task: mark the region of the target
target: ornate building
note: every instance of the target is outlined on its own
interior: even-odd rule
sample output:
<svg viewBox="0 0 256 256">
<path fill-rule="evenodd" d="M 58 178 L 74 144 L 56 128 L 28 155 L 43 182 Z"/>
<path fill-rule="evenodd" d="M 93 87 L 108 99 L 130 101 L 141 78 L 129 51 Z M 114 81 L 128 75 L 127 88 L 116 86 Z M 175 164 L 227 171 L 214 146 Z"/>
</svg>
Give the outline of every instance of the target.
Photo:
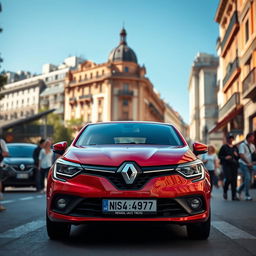
<svg viewBox="0 0 256 256">
<path fill-rule="evenodd" d="M 90 122 L 129 120 L 134 120 L 157 121 L 164 122 L 165 103 L 155 91 L 153 85 L 146 76 L 146 71 L 145 67 L 138 64 L 137 57 L 134 51 L 127 45 L 126 35 L 126 30 L 122 29 L 120 35 L 120 44 L 110 52 L 107 63 L 97 64 L 91 61 L 86 61 L 78 66 L 78 70 L 70 70 L 66 78 L 65 95 L 65 121 L 76 119 L 81 119 L 83 123 Z"/>
</svg>

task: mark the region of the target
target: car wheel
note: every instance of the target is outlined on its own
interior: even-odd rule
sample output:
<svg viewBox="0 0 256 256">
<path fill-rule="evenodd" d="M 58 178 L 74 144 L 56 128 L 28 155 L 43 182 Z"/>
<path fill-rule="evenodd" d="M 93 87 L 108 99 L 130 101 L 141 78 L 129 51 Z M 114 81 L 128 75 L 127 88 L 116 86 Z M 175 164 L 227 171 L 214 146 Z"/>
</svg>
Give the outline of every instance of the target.
<svg viewBox="0 0 256 256">
<path fill-rule="evenodd" d="M 189 224 L 187 224 L 187 231 L 188 237 L 189 239 L 198 240 L 205 240 L 209 237 L 211 225 L 211 216 L 209 216 L 208 220 L 205 222 Z"/>
<path fill-rule="evenodd" d="M 46 217 L 46 222 L 47 232 L 50 239 L 55 240 L 63 240 L 68 238 L 70 233 L 71 226 L 72 225 L 68 223 L 54 222 L 49 219 L 47 215 Z"/>
</svg>

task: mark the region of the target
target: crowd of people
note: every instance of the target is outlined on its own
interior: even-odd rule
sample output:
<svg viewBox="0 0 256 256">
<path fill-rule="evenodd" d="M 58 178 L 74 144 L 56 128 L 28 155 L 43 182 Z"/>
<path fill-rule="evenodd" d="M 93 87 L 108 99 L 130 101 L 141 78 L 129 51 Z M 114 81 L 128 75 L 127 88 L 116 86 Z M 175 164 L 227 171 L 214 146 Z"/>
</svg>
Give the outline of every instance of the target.
<svg viewBox="0 0 256 256">
<path fill-rule="evenodd" d="M 248 133 L 245 140 L 238 145 L 240 146 L 234 145 L 234 139 L 235 139 L 233 134 L 228 134 L 226 138 L 226 143 L 224 143 L 217 154 L 215 153 L 215 149 L 212 145 L 208 146 L 208 152 L 202 156 L 202 160 L 206 168 L 209 172 L 210 176 L 211 187 L 215 186 L 219 187 L 221 183 L 223 187 L 223 197 L 226 201 L 228 198 L 228 191 L 231 186 L 231 197 L 233 201 L 240 201 L 242 198 L 242 193 L 244 190 L 244 199 L 248 201 L 252 200 L 250 193 L 251 178 L 256 172 L 256 152 L 254 142 L 254 133 Z M 242 177 L 242 183 L 238 188 L 237 186 L 238 170 Z M 221 171 L 217 170 L 221 169 Z"/>
<path fill-rule="evenodd" d="M 49 138 L 47 139 L 41 139 L 38 144 L 33 153 L 34 164 L 36 169 L 36 188 L 38 192 L 44 193 L 45 191 L 45 185 L 49 170 L 53 163 L 54 159 L 54 157 L 53 152 L 51 148 L 52 144 L 52 140 Z M 0 138 L 0 168 L 4 167 L 3 166 L 3 161 L 4 157 L 8 157 L 9 155 L 8 149 L 4 140 Z M 2 186 L 1 177 L 0 178 L 0 200 L 3 200 Z M 0 204 L 0 212 L 6 210 L 4 206 Z"/>
</svg>

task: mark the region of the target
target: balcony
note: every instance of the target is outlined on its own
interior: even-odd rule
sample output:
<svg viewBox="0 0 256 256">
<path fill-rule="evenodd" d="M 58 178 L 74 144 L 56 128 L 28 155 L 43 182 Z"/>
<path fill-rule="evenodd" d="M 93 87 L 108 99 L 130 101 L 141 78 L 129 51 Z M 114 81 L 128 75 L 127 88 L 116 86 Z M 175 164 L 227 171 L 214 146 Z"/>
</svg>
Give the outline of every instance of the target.
<svg viewBox="0 0 256 256">
<path fill-rule="evenodd" d="M 228 66 L 227 70 L 226 75 L 223 80 L 223 83 L 224 93 L 226 90 L 234 79 L 235 79 L 240 72 L 239 61 L 238 57 L 237 56 L 233 62 L 228 64 Z"/>
<path fill-rule="evenodd" d="M 134 92 L 130 90 L 119 90 L 117 95 L 119 96 L 132 97 L 134 94 Z"/>
<path fill-rule="evenodd" d="M 79 96 L 79 101 L 83 101 L 88 102 L 92 101 L 92 94 L 85 94 L 87 95 L 83 95 Z"/>
<path fill-rule="evenodd" d="M 76 103 L 76 97 L 70 97 L 69 99 L 69 103 L 72 104 Z"/>
<path fill-rule="evenodd" d="M 219 111 L 219 120 L 222 119 L 226 116 L 231 112 L 237 108 L 240 104 L 240 93 L 234 93 L 231 97 L 226 103 Z"/>
<path fill-rule="evenodd" d="M 227 51 L 229 47 L 232 42 L 232 40 L 231 40 L 234 36 L 238 30 L 239 28 L 239 26 L 237 12 L 235 11 L 231 19 L 225 34 L 221 43 L 222 55 L 222 57 L 225 57 Z"/>
<path fill-rule="evenodd" d="M 250 72 L 247 76 L 242 83 L 242 88 L 243 98 L 247 98 L 254 99 L 256 98 L 256 68 L 255 68 L 250 71 Z"/>
</svg>

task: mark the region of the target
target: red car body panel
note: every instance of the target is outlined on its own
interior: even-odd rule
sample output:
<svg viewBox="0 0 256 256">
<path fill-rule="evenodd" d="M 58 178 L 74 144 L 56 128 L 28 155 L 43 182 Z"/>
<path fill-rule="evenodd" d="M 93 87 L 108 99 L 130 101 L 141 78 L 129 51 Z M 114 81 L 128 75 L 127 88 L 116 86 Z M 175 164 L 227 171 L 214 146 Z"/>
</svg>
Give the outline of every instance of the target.
<svg viewBox="0 0 256 256">
<path fill-rule="evenodd" d="M 209 174 L 205 170 L 205 178 L 199 181 L 195 182 L 178 174 L 151 178 L 142 188 L 135 190 L 121 190 L 114 186 L 107 178 L 93 175 L 84 174 L 78 175 L 64 182 L 54 179 L 52 174 L 53 170 L 52 167 L 48 175 L 47 196 L 47 207 L 48 217 L 54 221 L 65 221 L 75 223 L 79 223 L 89 221 L 167 221 L 183 223 L 201 221 L 206 221 L 210 213 L 210 187 Z M 120 218 L 116 217 L 78 217 L 61 214 L 52 210 L 51 208 L 53 197 L 58 194 L 66 194 L 86 198 L 105 198 L 109 199 L 114 198 L 130 199 L 139 198 L 147 199 L 168 198 L 177 198 L 185 196 L 201 195 L 205 202 L 205 211 L 199 214 L 183 217 L 133 217 L 131 218 L 125 217 Z M 184 142 L 184 146 L 170 147 L 172 146 L 150 145 L 106 145 L 78 147 L 76 145 L 77 138 L 74 141 L 61 158 L 67 161 L 88 165 L 107 166 L 112 166 L 119 167 L 123 163 L 129 161 L 134 161 L 139 167 L 177 165 L 183 163 L 191 162 L 198 159 L 189 148 L 183 137 L 177 132 L 181 136 L 181 140 Z M 78 138 L 86 127 L 85 126 L 77 137 Z"/>
</svg>

